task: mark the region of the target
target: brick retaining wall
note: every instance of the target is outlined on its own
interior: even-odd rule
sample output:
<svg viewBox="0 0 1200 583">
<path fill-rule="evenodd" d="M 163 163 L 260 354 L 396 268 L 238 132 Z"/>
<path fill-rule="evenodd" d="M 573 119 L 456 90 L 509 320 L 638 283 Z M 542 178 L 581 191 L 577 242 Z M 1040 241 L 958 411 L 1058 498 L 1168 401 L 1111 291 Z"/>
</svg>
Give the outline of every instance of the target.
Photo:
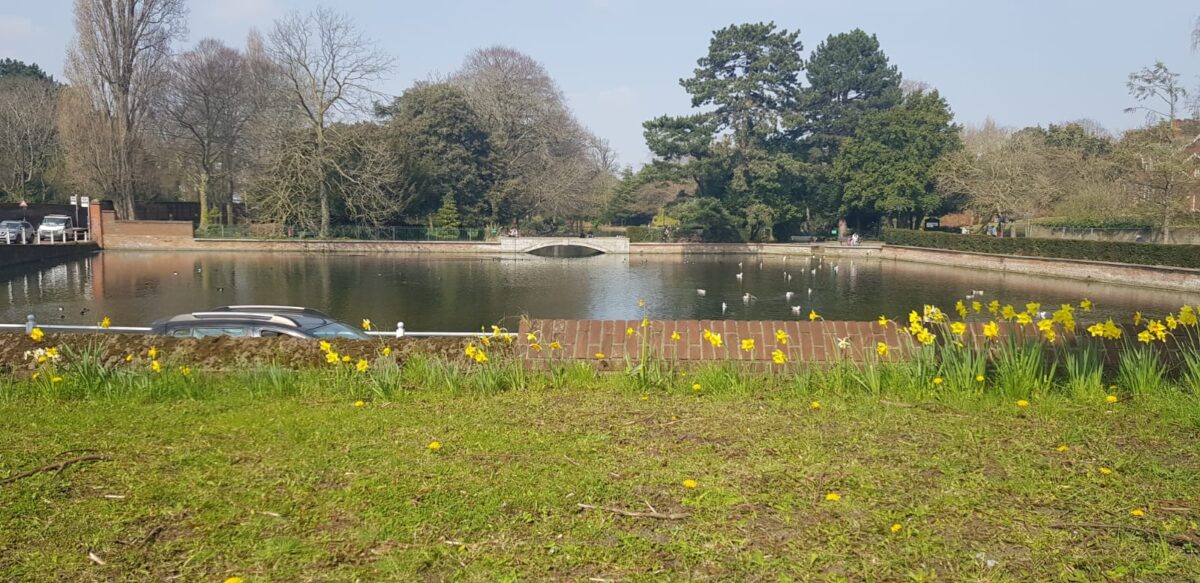
<svg viewBox="0 0 1200 583">
<path fill-rule="evenodd" d="M 0 242 L 0 268 L 16 265 L 61 259 L 75 256 L 91 254 L 99 251 L 99 246 L 94 242 L 72 242 L 68 243 L 51 243 L 19 245 L 18 244 L 6 245 Z"/>
</svg>

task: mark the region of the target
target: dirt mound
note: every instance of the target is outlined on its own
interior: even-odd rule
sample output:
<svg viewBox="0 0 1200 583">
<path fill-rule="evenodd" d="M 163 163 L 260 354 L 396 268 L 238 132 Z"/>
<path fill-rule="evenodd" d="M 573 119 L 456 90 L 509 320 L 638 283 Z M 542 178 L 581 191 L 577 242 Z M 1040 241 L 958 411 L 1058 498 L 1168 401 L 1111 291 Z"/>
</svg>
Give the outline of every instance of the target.
<svg viewBox="0 0 1200 583">
<path fill-rule="evenodd" d="M 108 367 L 124 363 L 129 354 L 140 360 L 148 360 L 147 353 L 152 346 L 157 349 L 160 361 L 167 363 L 205 369 L 229 370 L 253 366 L 273 364 L 290 368 L 302 368 L 326 365 L 326 358 L 317 341 L 284 337 L 266 338 L 217 337 L 198 339 L 140 335 L 104 334 L 48 334 L 38 343 L 25 334 L 3 333 L 0 337 L 0 373 L 34 368 L 34 363 L 24 353 L 40 348 L 57 347 L 65 356 L 73 354 L 95 356 Z M 456 359 L 463 358 L 464 341 L 460 339 L 409 338 L 405 339 L 380 338 L 366 341 L 337 340 L 332 342 L 334 352 L 352 357 L 372 359 L 381 354 L 385 347 L 390 348 L 392 356 L 400 363 L 413 354 L 440 355 Z"/>
</svg>

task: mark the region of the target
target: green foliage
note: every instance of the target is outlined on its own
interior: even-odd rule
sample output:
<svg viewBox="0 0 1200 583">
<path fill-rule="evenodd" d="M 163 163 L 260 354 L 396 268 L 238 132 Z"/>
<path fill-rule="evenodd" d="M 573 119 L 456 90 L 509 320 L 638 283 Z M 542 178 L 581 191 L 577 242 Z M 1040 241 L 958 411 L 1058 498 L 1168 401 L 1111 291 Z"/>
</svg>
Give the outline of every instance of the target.
<svg viewBox="0 0 1200 583">
<path fill-rule="evenodd" d="M 1035 224 L 1050 227 L 1060 227 L 1085 229 L 1089 228 L 1104 229 L 1147 229 L 1155 226 L 1149 221 L 1142 218 L 1114 218 L 1092 217 L 1049 217 L 1030 221 Z"/>
<path fill-rule="evenodd" d="M 1117 382 L 1119 387 L 1132 392 L 1135 396 L 1143 397 L 1161 392 L 1165 386 L 1167 370 L 1157 350 L 1149 346 L 1129 346 L 1120 352 L 1118 360 Z"/>
<path fill-rule="evenodd" d="M 390 105 L 378 110 L 379 116 L 387 118 L 388 136 L 403 169 L 401 181 L 397 188 L 401 195 L 413 199 L 405 213 L 412 218 L 426 216 L 445 206 L 447 196 L 452 196 L 463 225 L 478 226 L 499 218 L 497 210 L 504 206 L 504 201 L 488 199 L 494 180 L 489 136 L 461 89 L 447 83 L 417 84 L 407 90 Z"/>
<path fill-rule="evenodd" d="M 460 214 L 453 193 L 446 193 L 443 198 L 443 203 L 433 218 L 434 227 L 456 229 L 460 227 Z"/>
<path fill-rule="evenodd" d="M 1192 268 L 1200 268 L 1200 245 L 1168 245 L 1051 239 L 1015 238 L 998 238 L 979 235 L 966 235 L 898 229 L 883 229 L 881 237 L 886 244 L 985 253 L 1097 261 Z"/>
<path fill-rule="evenodd" d="M 848 138 L 856 134 L 863 119 L 873 114 L 887 110 L 901 103 L 900 74 L 896 67 L 890 64 L 875 35 L 869 35 L 858 28 L 849 32 L 831 35 L 816 47 L 806 64 L 809 85 L 802 93 L 802 108 L 806 129 L 814 136 L 811 140 L 815 146 L 829 150 L 825 153 L 831 158 L 836 152 L 838 138 Z"/>
<path fill-rule="evenodd" d="M 27 64 L 19 60 L 8 58 L 0 59 L 0 79 L 18 77 L 25 77 L 45 81 L 54 82 L 53 77 L 47 74 L 35 63 Z"/>
<path fill-rule="evenodd" d="M 674 213 L 681 222 L 681 226 L 688 229 L 699 229 L 705 242 L 741 242 L 741 236 L 735 225 L 735 219 L 724 207 L 719 200 L 712 198 L 696 198 L 674 207 Z"/>
<path fill-rule="evenodd" d="M 620 179 L 614 185 L 606 204 L 603 217 L 604 222 L 619 224 L 623 223 L 633 216 L 633 206 L 636 201 L 636 193 L 641 184 L 640 177 L 627 167 L 622 172 Z"/>
<path fill-rule="evenodd" d="M 908 95 L 899 106 L 864 117 L 852 138 L 844 143 L 833 165 L 833 176 L 843 184 L 842 207 L 844 211 L 865 213 L 869 216 L 924 215 L 933 213 L 943 207 L 943 199 L 936 190 L 935 164 L 942 155 L 960 148 L 958 129 L 952 122 L 953 117 L 946 103 L 936 91 L 927 94 L 919 92 Z"/>
</svg>

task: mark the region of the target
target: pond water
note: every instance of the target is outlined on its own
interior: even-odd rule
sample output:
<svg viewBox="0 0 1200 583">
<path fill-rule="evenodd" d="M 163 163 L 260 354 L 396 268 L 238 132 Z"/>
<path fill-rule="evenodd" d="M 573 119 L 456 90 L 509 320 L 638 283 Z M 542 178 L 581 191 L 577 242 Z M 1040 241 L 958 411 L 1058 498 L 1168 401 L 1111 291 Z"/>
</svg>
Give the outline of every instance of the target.
<svg viewBox="0 0 1200 583">
<path fill-rule="evenodd" d="M 521 256 L 367 254 L 359 255 L 151 252 L 113 251 L 38 268 L 19 267 L 0 270 L 0 323 L 20 323 L 31 313 L 42 323 L 93 324 L 107 314 L 116 325 L 145 325 L 157 319 L 227 304 L 279 304 L 315 307 L 353 324 L 368 317 L 381 328 L 390 329 L 400 320 L 412 331 L 470 331 L 494 322 L 512 323 L 518 318 L 639 319 L 638 299 L 645 299 L 652 319 L 796 319 L 814 310 L 827 319 L 873 320 L 882 313 L 897 319 L 929 302 L 951 310 L 955 301 L 978 289 L 985 304 L 993 299 L 1020 306 L 1034 300 L 1051 309 L 1089 297 L 1098 309 L 1084 321 L 1111 316 L 1124 320 L 1136 309 L 1152 315 L 1175 310 L 1183 303 L 1200 304 L 1200 295 L 873 259 L 806 258 L 771 256 L 600 256 L 567 259 Z"/>
</svg>

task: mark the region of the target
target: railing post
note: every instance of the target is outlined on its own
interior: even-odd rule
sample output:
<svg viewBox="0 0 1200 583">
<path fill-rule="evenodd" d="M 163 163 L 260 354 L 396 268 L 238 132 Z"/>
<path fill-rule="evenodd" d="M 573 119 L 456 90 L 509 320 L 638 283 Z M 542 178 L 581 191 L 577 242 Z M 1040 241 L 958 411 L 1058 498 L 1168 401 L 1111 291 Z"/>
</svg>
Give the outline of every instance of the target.
<svg viewBox="0 0 1200 583">
<path fill-rule="evenodd" d="M 395 335 L 396 338 L 403 338 L 405 334 L 405 327 L 403 322 L 397 322 L 396 330 Z M 32 318 L 32 316 L 29 317 Z"/>
<path fill-rule="evenodd" d="M 25 331 L 26 335 L 31 334 L 34 328 L 36 328 L 35 316 L 32 314 L 28 314 L 25 326 Z"/>
</svg>

